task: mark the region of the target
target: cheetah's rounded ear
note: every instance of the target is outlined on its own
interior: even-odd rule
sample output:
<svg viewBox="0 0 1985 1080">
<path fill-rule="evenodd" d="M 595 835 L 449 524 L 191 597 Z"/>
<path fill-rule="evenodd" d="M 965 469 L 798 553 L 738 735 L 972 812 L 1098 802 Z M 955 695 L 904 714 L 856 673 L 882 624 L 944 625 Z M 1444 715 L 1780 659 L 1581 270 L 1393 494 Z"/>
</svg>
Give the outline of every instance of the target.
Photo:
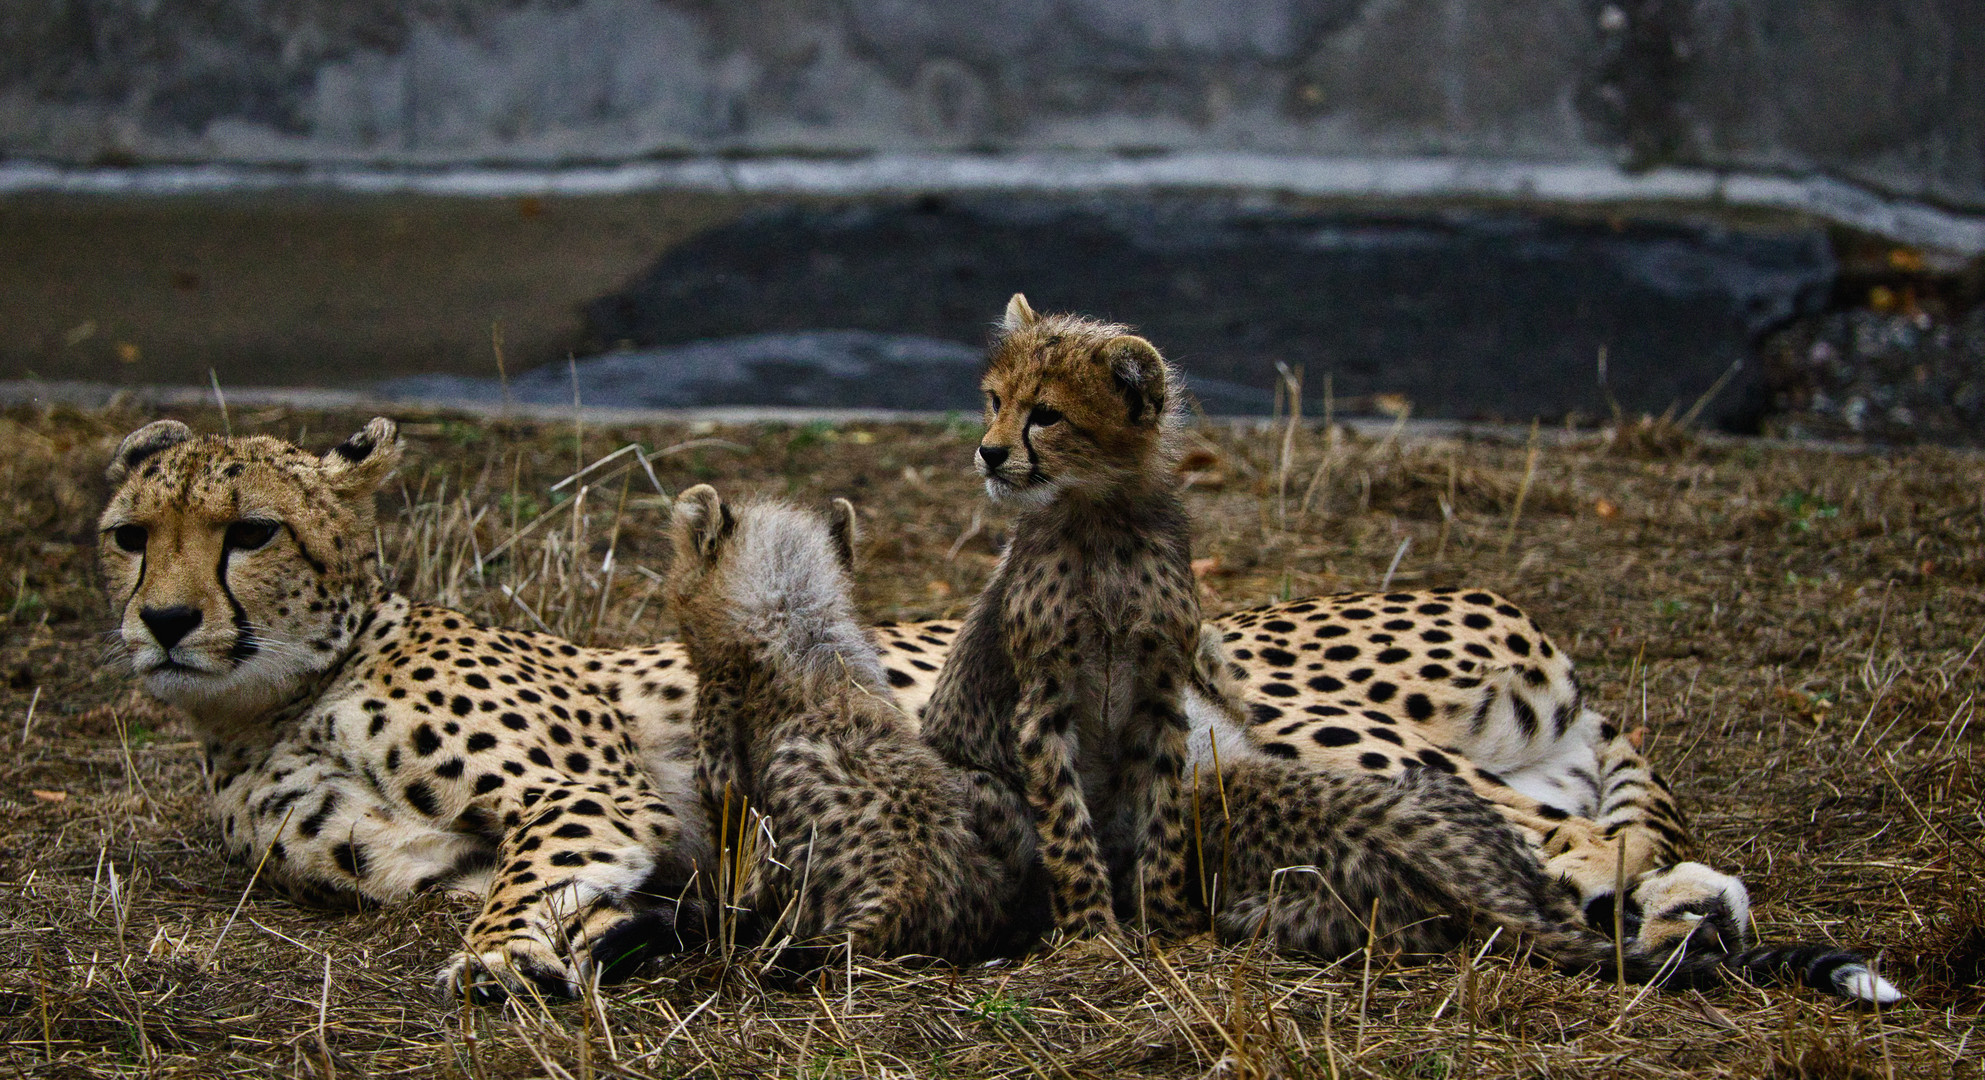
<svg viewBox="0 0 1985 1080">
<path fill-rule="evenodd" d="M 113 485 L 120 485 L 135 467 L 147 459 L 175 445 L 192 439 L 195 435 L 188 426 L 176 420 L 160 420 L 144 426 L 125 437 L 115 451 L 106 470 L 106 476 Z"/>
<path fill-rule="evenodd" d="M 1016 292 L 1010 299 L 1001 321 L 1001 328 L 1004 332 L 1011 333 L 1032 325 L 1038 321 L 1040 317 L 1031 307 L 1023 293 Z"/>
<path fill-rule="evenodd" d="M 832 504 L 831 534 L 838 558 L 845 570 L 852 574 L 855 568 L 856 551 L 859 539 L 859 525 L 856 510 L 852 503 L 844 498 L 836 498 Z"/>
<path fill-rule="evenodd" d="M 321 460 L 323 472 L 337 490 L 350 494 L 369 494 L 381 484 L 399 463 L 404 453 L 404 440 L 399 436 L 396 423 L 388 418 L 375 417 L 363 428 L 324 454 Z"/>
<path fill-rule="evenodd" d="M 672 508 L 673 535 L 676 557 L 680 559 L 692 554 L 703 561 L 713 561 L 722 543 L 733 530 L 736 519 L 714 488 L 706 484 L 699 484 L 677 495 Z"/>
<path fill-rule="evenodd" d="M 1167 405 L 1169 388 L 1167 364 L 1153 345 L 1143 338 L 1133 335 L 1120 335 L 1109 340 L 1099 347 L 1096 356 L 1107 365 L 1127 407 L 1129 420 L 1133 425 L 1163 416 Z"/>
</svg>

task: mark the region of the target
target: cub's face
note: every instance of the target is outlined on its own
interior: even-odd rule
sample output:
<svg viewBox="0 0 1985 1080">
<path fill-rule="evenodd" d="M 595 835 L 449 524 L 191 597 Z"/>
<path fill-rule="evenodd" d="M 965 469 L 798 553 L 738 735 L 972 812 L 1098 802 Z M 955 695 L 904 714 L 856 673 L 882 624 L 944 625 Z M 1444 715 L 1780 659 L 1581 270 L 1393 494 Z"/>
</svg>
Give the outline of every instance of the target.
<svg viewBox="0 0 1985 1080">
<path fill-rule="evenodd" d="M 974 459 L 991 499 L 1043 506 L 1061 492 L 1107 489 L 1155 468 L 1172 416 L 1168 394 L 1170 371 L 1153 346 L 1121 327 L 1063 315 L 1039 316 L 1016 294 L 1008 307 L 982 380 L 987 429 Z"/>
<path fill-rule="evenodd" d="M 252 713 L 283 700 L 309 676 L 327 669 L 346 652 L 363 619 L 377 577 L 373 565 L 373 493 L 403 451 L 392 421 L 377 419 L 320 459 L 276 438 L 196 436 L 178 421 L 158 421 L 125 438 L 108 471 L 116 490 L 100 520 L 100 561 L 105 588 L 131 668 L 156 697 L 204 717 Z"/>
</svg>

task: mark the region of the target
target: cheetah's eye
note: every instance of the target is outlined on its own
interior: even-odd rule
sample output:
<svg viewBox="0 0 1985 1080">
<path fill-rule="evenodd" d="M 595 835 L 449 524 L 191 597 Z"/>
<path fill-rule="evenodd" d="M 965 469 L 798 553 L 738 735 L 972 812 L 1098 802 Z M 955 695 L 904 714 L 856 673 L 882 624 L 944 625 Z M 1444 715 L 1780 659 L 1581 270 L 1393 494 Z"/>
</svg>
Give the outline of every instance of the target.
<svg viewBox="0 0 1985 1080">
<path fill-rule="evenodd" d="M 1036 426 L 1050 426 L 1063 420 L 1063 415 L 1060 411 L 1044 406 L 1035 406 L 1029 414 L 1029 423 Z"/>
<path fill-rule="evenodd" d="M 148 533 L 145 527 L 133 524 L 126 524 L 115 528 L 112 532 L 113 540 L 121 550 L 131 553 L 142 553 L 145 549 L 148 537 Z"/>
<path fill-rule="evenodd" d="M 225 546 L 235 550 L 252 551 L 267 545 L 279 531 L 278 523 L 260 520 L 244 520 L 232 523 L 227 527 L 224 537 Z"/>
<path fill-rule="evenodd" d="M 986 394 L 990 410 L 996 413 L 1001 409 L 1001 402 L 999 397 L 995 392 L 987 391 Z"/>
</svg>

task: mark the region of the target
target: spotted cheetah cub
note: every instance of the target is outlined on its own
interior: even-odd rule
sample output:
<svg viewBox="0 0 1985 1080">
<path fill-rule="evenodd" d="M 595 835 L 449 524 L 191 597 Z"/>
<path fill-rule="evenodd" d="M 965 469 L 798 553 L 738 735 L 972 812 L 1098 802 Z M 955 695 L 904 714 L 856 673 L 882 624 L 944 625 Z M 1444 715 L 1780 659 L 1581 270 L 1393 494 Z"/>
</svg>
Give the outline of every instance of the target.
<svg viewBox="0 0 1985 1080">
<path fill-rule="evenodd" d="M 1583 923 L 1574 893 L 1564 882 L 1549 877 L 1507 819 L 1458 777 L 1434 768 L 1412 767 L 1392 777 L 1331 773 L 1240 745 L 1223 747 L 1218 772 L 1202 768 L 1196 805 L 1203 811 L 1195 851 L 1203 880 L 1213 881 L 1214 930 L 1226 941 L 1261 940 L 1284 949 L 1332 957 L 1347 956 L 1371 942 L 1389 952 L 1437 954 L 1495 927 L 1504 951 L 1525 951 L 1567 972 L 1590 971 L 1677 988 L 1714 986 L 1734 977 L 1760 982 L 1796 982 L 1840 996 L 1889 1003 L 1902 996 L 1856 952 L 1822 944 L 1770 945 L 1732 950 L 1714 934 L 1684 936 L 1680 942 L 1652 944 L 1629 935 L 1621 945 Z"/>
<path fill-rule="evenodd" d="M 1121 327 L 1067 315 L 1038 316 L 1018 293 L 1007 307 L 983 377 L 987 430 L 975 456 L 990 498 L 1019 509 L 1005 553 L 967 617 L 921 718 L 924 738 L 974 778 L 987 829 L 1007 806 L 1032 819 L 1052 890 L 1056 927 L 1076 937 L 1114 933 L 1119 909 L 1159 931 L 1186 932 L 1197 919 L 1185 901 L 1185 848 L 1182 791 L 1188 724 L 1181 702 L 1198 644 L 1200 617 L 1190 565 L 1188 523 L 1172 467 L 1181 414 L 1168 365 L 1151 344 Z"/>
<path fill-rule="evenodd" d="M 847 943 L 862 956 L 918 954 L 965 962 L 986 952 L 1020 880 L 990 858 L 968 826 L 964 781 L 917 738 L 915 725 L 896 705 L 875 647 L 855 620 L 849 587 L 857 524 L 851 504 L 836 499 L 832 524 L 781 503 L 728 506 L 710 486 L 700 484 L 677 498 L 673 518 L 674 561 L 665 587 L 699 684 L 694 716 L 703 794 L 713 814 L 731 816 L 730 836 L 742 835 L 735 814 L 746 804 L 761 818 L 772 849 L 746 868 L 740 907 L 758 916 L 757 934 L 789 934 L 798 947 L 785 961 Z"/>
</svg>

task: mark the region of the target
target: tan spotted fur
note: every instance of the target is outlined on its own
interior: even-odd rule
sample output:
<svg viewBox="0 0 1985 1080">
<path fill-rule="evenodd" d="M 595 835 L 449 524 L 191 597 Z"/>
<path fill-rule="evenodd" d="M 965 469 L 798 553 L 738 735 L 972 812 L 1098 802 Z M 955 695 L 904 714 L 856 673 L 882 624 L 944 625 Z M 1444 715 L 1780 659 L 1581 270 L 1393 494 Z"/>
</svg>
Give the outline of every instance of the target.
<svg viewBox="0 0 1985 1080">
<path fill-rule="evenodd" d="M 1025 869 L 996 861 L 970 826 L 966 783 L 923 742 L 890 693 L 872 642 L 855 620 L 850 572 L 856 543 L 854 510 L 837 499 L 833 530 L 815 515 L 779 503 L 725 504 L 713 488 L 701 484 L 676 498 L 673 514 L 674 557 L 665 587 L 700 685 L 694 714 L 702 792 L 722 838 L 749 837 L 752 851 L 736 901 L 754 922 L 749 937 L 791 939 L 786 967 L 844 945 L 863 956 L 925 955 L 966 962 L 990 951 L 1013 910 Z"/>
<path fill-rule="evenodd" d="M 133 671 L 156 697 L 185 711 L 204 741 L 213 805 L 228 852 L 299 897 L 339 903 L 390 903 L 434 887 L 461 888 L 484 898 L 461 952 L 437 977 L 444 995 L 499 996 L 530 981 L 551 992 L 576 993 L 591 967 L 614 968 L 701 929 L 693 889 L 707 838 L 695 785 L 686 691 L 666 678 L 682 659 L 673 649 L 590 650 L 547 635 L 482 627 L 455 611 L 416 603 L 381 589 L 373 546 L 373 496 L 403 450 L 393 422 L 379 418 L 320 458 L 276 439 L 197 436 L 178 422 L 160 421 L 130 435 L 108 471 L 116 489 L 101 519 L 103 579 Z"/>
</svg>

